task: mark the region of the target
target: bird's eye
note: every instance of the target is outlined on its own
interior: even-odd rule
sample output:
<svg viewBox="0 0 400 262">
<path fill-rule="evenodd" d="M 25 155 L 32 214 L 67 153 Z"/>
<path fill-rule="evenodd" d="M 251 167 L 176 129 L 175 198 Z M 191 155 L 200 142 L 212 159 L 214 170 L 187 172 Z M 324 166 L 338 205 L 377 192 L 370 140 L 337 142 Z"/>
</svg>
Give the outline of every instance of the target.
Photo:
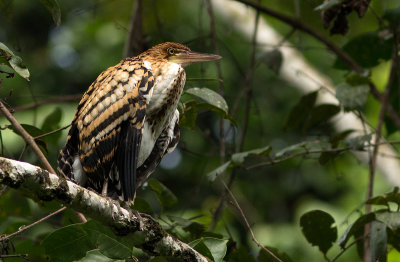
<svg viewBox="0 0 400 262">
<path fill-rule="evenodd" d="M 170 55 L 174 55 L 176 51 L 174 48 L 171 47 L 167 49 L 168 54 Z"/>
</svg>

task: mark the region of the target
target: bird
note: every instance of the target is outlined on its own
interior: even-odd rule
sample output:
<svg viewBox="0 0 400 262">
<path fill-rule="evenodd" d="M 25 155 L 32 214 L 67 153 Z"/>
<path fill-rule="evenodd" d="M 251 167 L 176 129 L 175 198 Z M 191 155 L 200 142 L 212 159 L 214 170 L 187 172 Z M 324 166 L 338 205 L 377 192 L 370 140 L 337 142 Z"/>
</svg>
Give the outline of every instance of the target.
<svg viewBox="0 0 400 262">
<path fill-rule="evenodd" d="M 69 130 L 65 146 L 61 149 L 57 161 L 57 173 L 62 176 L 80 185 L 102 194 L 129 204 L 133 204 L 137 188 L 143 184 L 154 171 L 164 156 L 174 150 L 178 143 L 180 135 L 178 103 L 185 85 L 186 77 L 184 67 L 194 63 L 218 60 L 221 56 L 213 54 L 195 52 L 183 44 L 171 42 L 166 42 L 157 45 L 136 56 L 123 59 L 117 65 L 110 67 L 101 73 L 84 94 L 78 105 Z"/>
</svg>

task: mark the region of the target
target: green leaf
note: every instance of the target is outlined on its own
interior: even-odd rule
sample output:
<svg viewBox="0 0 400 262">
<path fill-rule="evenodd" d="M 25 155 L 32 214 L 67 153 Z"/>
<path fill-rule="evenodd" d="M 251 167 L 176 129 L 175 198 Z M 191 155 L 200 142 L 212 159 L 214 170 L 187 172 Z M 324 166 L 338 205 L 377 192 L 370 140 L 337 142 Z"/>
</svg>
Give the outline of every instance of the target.
<svg viewBox="0 0 400 262">
<path fill-rule="evenodd" d="M 245 159 L 246 158 L 251 155 L 266 156 L 268 156 L 272 150 L 270 146 L 266 146 L 266 147 L 255 149 L 249 151 L 237 153 L 233 154 L 231 158 L 233 164 L 236 165 L 242 165 Z"/>
<path fill-rule="evenodd" d="M 60 26 L 61 22 L 61 11 L 58 3 L 57 0 L 40 0 L 40 1 L 47 9 L 51 14 L 56 27 Z"/>
<path fill-rule="evenodd" d="M 327 122 L 328 121 L 334 116 L 340 112 L 340 107 L 336 105 L 332 104 L 321 104 L 314 107 L 310 115 L 309 114 L 309 119 L 303 124 L 302 129 L 303 131 L 307 131 L 311 128 L 315 127 Z"/>
<path fill-rule="evenodd" d="M 158 256 L 153 258 L 149 260 L 147 261 L 149 262 L 184 262 L 184 260 L 176 257 L 166 256 Z"/>
<path fill-rule="evenodd" d="M 45 133 L 44 131 L 34 126 L 27 124 L 21 124 L 21 125 L 32 137 L 36 137 L 41 135 Z M 35 139 L 35 141 L 39 147 L 40 146 L 47 154 L 48 152 L 48 145 L 44 140 L 39 138 L 40 139 Z M 9 125 L 5 126 L 10 129 L 15 133 L 18 135 L 20 135 L 14 127 L 15 126 Z"/>
<path fill-rule="evenodd" d="M 155 193 L 157 198 L 161 204 L 163 208 L 163 209 L 167 209 L 173 206 L 178 202 L 177 198 L 167 187 L 157 180 L 152 178 L 148 180 L 148 183 L 150 187 Z"/>
<path fill-rule="evenodd" d="M 385 20 L 389 21 L 391 25 L 398 26 L 400 25 L 400 5 L 399 7 L 392 9 L 387 10 L 384 14 L 382 18 Z"/>
<path fill-rule="evenodd" d="M 282 65 L 283 61 L 283 56 L 280 50 L 278 49 L 274 49 L 270 51 L 263 52 L 260 54 L 258 54 L 257 59 L 258 60 L 265 64 L 270 70 L 277 74 L 278 74 Z"/>
<path fill-rule="evenodd" d="M 76 224 L 68 226 L 58 229 L 45 238 L 42 243 L 46 251 L 46 254 L 50 256 L 52 262 L 68 262 L 72 261 L 77 260 L 85 256 L 87 251 L 93 249 L 94 247 L 87 232 L 82 228 L 80 224 Z"/>
<path fill-rule="evenodd" d="M 102 225 L 96 221 L 92 220 L 88 222 L 83 224 L 82 223 L 82 228 L 87 232 L 91 240 L 99 250 L 102 254 L 108 257 L 116 259 L 124 259 L 132 255 L 132 247 L 133 247 L 132 243 L 125 238 L 118 237 L 112 232 L 110 228 Z"/>
<path fill-rule="evenodd" d="M 345 140 L 346 147 L 347 146 L 352 148 L 355 150 L 357 150 L 364 151 L 367 145 L 370 143 L 372 135 L 370 134 L 366 134 L 368 135 L 364 135 L 353 137 L 351 137 Z"/>
<path fill-rule="evenodd" d="M 332 226 L 335 222 L 332 216 L 324 211 L 319 210 L 315 210 L 306 213 L 300 217 L 300 226 L 302 227 L 302 231 L 308 242 L 314 246 L 318 246 L 319 250 L 323 253 L 326 254 L 328 250 L 332 247 L 332 243 L 336 242 L 337 236 L 337 228 Z"/>
<path fill-rule="evenodd" d="M 304 122 L 308 121 L 308 119 L 311 114 L 315 104 L 318 93 L 317 91 L 313 92 L 305 95 L 301 97 L 300 101 L 295 105 L 291 111 L 285 125 L 286 130 L 287 129 L 302 129 L 301 127 L 303 126 Z"/>
<path fill-rule="evenodd" d="M 221 262 L 225 256 L 226 255 L 227 247 L 228 240 L 223 240 L 214 238 L 206 237 L 204 238 L 198 239 L 188 244 L 190 245 L 190 246 L 205 256 L 212 259 L 212 261 L 217 262 Z"/>
<path fill-rule="evenodd" d="M 154 212 L 151 206 L 145 199 L 138 197 L 136 197 L 134 202 L 133 209 L 138 211 L 144 213 L 151 215 L 155 213 Z"/>
<path fill-rule="evenodd" d="M 352 86 L 346 83 L 340 83 L 336 88 L 336 96 L 340 103 L 346 111 L 354 110 L 357 109 L 359 110 L 363 108 L 367 100 L 369 92 L 369 87 L 368 85 L 364 85 Z"/>
<path fill-rule="evenodd" d="M 98 249 L 93 249 L 95 250 L 91 250 L 86 253 L 86 256 L 79 260 L 79 262 L 125 262 L 125 260 L 120 260 L 112 259 L 102 254 Z"/>
<path fill-rule="evenodd" d="M 197 104 L 195 101 L 190 101 L 192 102 L 185 103 L 183 107 L 184 107 L 184 111 L 180 118 L 179 125 L 185 128 L 187 128 L 193 130 L 194 130 L 198 113 L 198 109 Z"/>
<path fill-rule="evenodd" d="M 342 0 L 327 0 L 329 1 L 324 1 L 324 3 L 320 5 L 315 8 L 314 7 L 314 11 L 323 11 L 327 10 L 336 5 L 344 1 Z"/>
<path fill-rule="evenodd" d="M 227 161 L 227 162 L 208 173 L 206 175 L 209 181 L 212 182 L 220 175 L 224 173 L 231 164 L 231 161 Z"/>
<path fill-rule="evenodd" d="M 11 66 L 17 74 L 18 74 L 24 78 L 28 81 L 29 81 L 29 77 L 30 75 L 29 70 L 28 70 L 20 57 L 15 55 L 6 45 L 1 42 L 0 43 L 0 57 L 5 57 L 7 62 L 5 63 Z"/>
<path fill-rule="evenodd" d="M 266 248 L 270 251 L 283 262 L 292 262 L 291 258 L 284 252 L 279 250 L 276 248 L 267 246 Z M 275 257 L 274 257 L 269 253 L 263 249 L 260 249 L 260 251 L 258 257 L 258 262 L 275 262 L 277 261 Z"/>
<path fill-rule="evenodd" d="M 243 246 L 242 246 L 237 249 L 233 251 L 229 254 L 229 258 L 228 258 L 227 262 L 244 262 L 242 261 L 251 262 L 256 262 L 255 258 L 249 253 L 249 250 Z"/>
<path fill-rule="evenodd" d="M 387 246 L 388 238 L 385 224 L 377 221 L 373 221 L 371 224 L 370 241 L 370 247 L 369 251 L 370 255 L 370 261 L 386 262 L 387 260 Z"/>
<path fill-rule="evenodd" d="M 363 215 L 359 217 L 356 221 L 347 228 L 343 235 L 342 235 L 338 241 L 338 244 L 343 248 L 345 248 L 346 244 L 350 238 L 350 237 L 360 235 L 364 232 L 364 229 L 365 225 L 369 223 L 375 219 L 375 214 L 373 213 L 368 213 L 370 214 Z"/>
<path fill-rule="evenodd" d="M 387 227 L 394 231 L 398 230 L 400 227 L 400 212 L 396 212 L 385 211 L 381 212 L 377 212 L 375 213 L 376 219 L 377 220 L 384 223 Z"/>
<path fill-rule="evenodd" d="M 206 229 L 205 225 L 201 223 L 191 221 L 191 223 L 184 227 L 182 229 L 186 232 L 190 233 L 192 239 L 196 239 L 202 236 Z"/>
<path fill-rule="evenodd" d="M 346 83 L 350 84 L 351 86 L 368 85 L 370 81 L 370 76 L 371 72 L 369 71 L 365 71 L 365 73 L 363 74 L 354 73 L 354 72 L 346 76 Z"/>
<path fill-rule="evenodd" d="M 62 112 L 60 108 L 61 107 L 55 107 L 53 111 L 48 114 L 44 120 L 42 126 L 42 130 L 47 132 L 52 131 L 59 128 L 60 127 L 59 124 L 61 120 L 62 116 Z"/>
<path fill-rule="evenodd" d="M 353 38 L 346 44 L 342 48 L 346 53 L 351 54 L 353 59 L 362 67 L 369 68 L 373 67 L 377 65 L 382 61 L 386 61 L 391 59 L 393 42 L 393 38 L 388 39 L 381 37 L 380 32 L 376 31 L 372 32 L 369 32 Z M 334 67 L 340 69 L 348 69 L 348 67 L 345 63 L 338 59 L 334 62 Z"/>
<path fill-rule="evenodd" d="M 210 89 L 206 88 L 200 88 L 194 87 L 196 88 L 191 88 L 187 90 L 184 94 L 186 94 L 192 96 L 198 102 L 197 106 L 203 108 L 213 111 L 217 113 L 222 117 L 229 120 L 234 124 L 235 124 L 231 116 L 229 116 L 228 109 L 229 111 L 228 106 L 225 100 L 221 95 Z"/>
</svg>

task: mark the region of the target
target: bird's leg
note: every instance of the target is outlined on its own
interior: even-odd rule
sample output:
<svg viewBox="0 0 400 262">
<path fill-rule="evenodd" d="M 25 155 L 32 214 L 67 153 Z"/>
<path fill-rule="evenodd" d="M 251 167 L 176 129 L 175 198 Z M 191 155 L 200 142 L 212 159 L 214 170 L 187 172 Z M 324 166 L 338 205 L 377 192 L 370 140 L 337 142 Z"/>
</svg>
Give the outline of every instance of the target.
<svg viewBox="0 0 400 262">
<path fill-rule="evenodd" d="M 107 197 L 108 185 L 108 177 L 106 177 L 104 181 L 101 195 L 104 197 Z"/>
<path fill-rule="evenodd" d="M 124 208 L 129 212 L 131 218 L 132 217 L 134 216 L 138 218 L 139 222 L 139 231 L 142 231 L 143 227 L 144 229 L 144 224 L 143 219 L 139 212 L 140 211 L 134 210 L 136 209 L 130 208 L 133 206 L 134 202 L 134 200 L 130 200 L 132 201 L 126 201 L 122 202 L 121 206 Z M 136 191 L 134 197 L 134 199 L 136 195 Z"/>
</svg>

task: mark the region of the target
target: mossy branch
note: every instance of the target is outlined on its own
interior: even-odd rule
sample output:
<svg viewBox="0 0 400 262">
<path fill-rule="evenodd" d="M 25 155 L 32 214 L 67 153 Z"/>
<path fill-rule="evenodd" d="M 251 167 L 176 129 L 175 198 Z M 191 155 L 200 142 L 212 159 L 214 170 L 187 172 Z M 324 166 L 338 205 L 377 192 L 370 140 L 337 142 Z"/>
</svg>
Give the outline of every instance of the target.
<svg viewBox="0 0 400 262">
<path fill-rule="evenodd" d="M 141 218 L 139 218 L 127 210 L 123 208 L 115 201 L 101 196 L 74 183 L 49 172 L 41 168 L 28 163 L 0 157 L 0 183 L 8 186 L 25 193 L 32 198 L 36 200 L 49 201 L 55 200 L 98 221 L 111 227 L 116 231 L 122 234 L 129 234 L 140 230 L 145 236 L 145 241 L 138 247 L 150 255 L 157 255 L 178 257 L 186 261 L 201 261 L 206 262 L 208 260 L 188 245 L 168 234 L 157 221 L 145 214 L 141 214 Z"/>
</svg>

